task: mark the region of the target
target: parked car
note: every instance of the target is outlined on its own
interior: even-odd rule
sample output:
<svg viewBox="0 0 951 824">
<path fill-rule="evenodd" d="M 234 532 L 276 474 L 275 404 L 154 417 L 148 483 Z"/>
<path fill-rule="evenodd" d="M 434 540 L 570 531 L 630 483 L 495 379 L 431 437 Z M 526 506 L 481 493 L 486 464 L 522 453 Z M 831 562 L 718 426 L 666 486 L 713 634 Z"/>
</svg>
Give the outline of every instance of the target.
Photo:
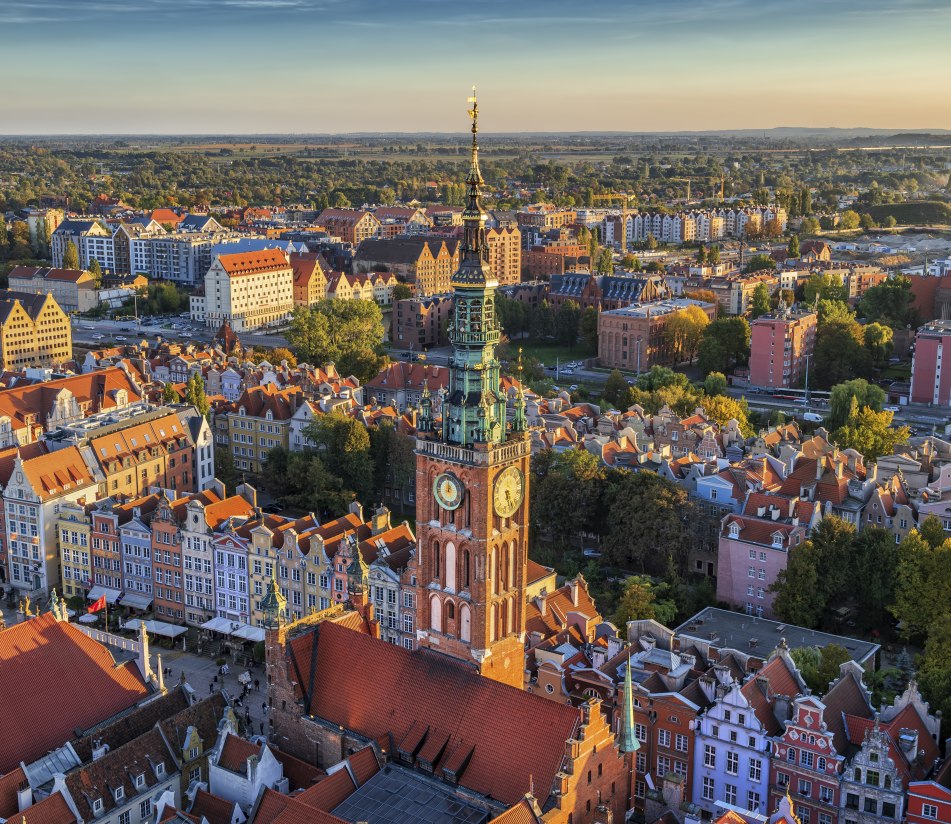
<svg viewBox="0 0 951 824">
<path fill-rule="evenodd" d="M 899 406 L 890 405 L 883 407 L 883 411 L 891 412 L 893 413 L 897 413 L 901 410 Z"/>
<path fill-rule="evenodd" d="M 594 548 L 583 548 L 583 556 L 586 558 L 590 558 L 594 559 L 602 557 L 602 553 L 598 550 Z"/>
</svg>

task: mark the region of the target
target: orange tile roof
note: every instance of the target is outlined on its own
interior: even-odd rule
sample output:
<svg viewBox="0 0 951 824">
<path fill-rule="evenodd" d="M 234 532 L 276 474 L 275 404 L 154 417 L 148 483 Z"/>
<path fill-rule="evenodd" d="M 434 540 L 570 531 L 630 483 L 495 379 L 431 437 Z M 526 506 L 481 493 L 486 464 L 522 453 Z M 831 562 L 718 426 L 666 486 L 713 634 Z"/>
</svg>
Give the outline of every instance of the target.
<svg viewBox="0 0 951 824">
<path fill-rule="evenodd" d="M 287 256 L 283 251 L 276 249 L 262 250 L 218 255 L 218 260 L 224 270 L 232 277 L 259 274 L 264 272 L 289 269 L 290 263 Z"/>
<path fill-rule="evenodd" d="M 62 793 L 57 792 L 36 803 L 22 812 L 17 813 L 10 818 L 18 824 L 77 824 L 77 819 L 70 809 Z"/>
<path fill-rule="evenodd" d="M 318 783 L 297 796 L 300 801 L 313 808 L 329 812 L 338 806 L 358 788 L 348 770 L 342 769 L 329 775 Z"/>
<path fill-rule="evenodd" d="M 757 673 L 755 677 L 746 682 L 740 690 L 752 708 L 757 718 L 763 725 L 768 735 L 776 735 L 783 729 L 772 710 L 776 696 L 785 696 L 791 700 L 802 692 L 795 674 L 781 655 L 777 655 L 766 663 Z"/>
<path fill-rule="evenodd" d="M 541 820 L 527 799 L 523 799 L 492 820 L 497 824 L 538 824 Z"/>
<path fill-rule="evenodd" d="M 78 448 L 73 446 L 23 461 L 23 469 L 25 476 L 40 499 L 45 501 L 53 497 L 75 491 L 80 488 L 93 486 L 97 483 L 92 476 Z"/>
<path fill-rule="evenodd" d="M 128 457 L 134 457 L 155 447 L 172 447 L 177 440 L 184 438 L 191 444 L 190 432 L 183 424 L 177 413 L 172 412 L 167 415 L 90 439 L 90 445 L 99 464 Z"/>
<path fill-rule="evenodd" d="M 311 806 L 301 800 L 302 796 L 290 797 L 266 788 L 259 803 L 253 819 L 249 824 L 348 824 L 341 819 L 329 813 Z"/>
<path fill-rule="evenodd" d="M 0 778 L 0 818 L 9 819 L 19 811 L 17 792 L 27 779 L 22 767 L 18 766 Z"/>
<path fill-rule="evenodd" d="M 0 704 L 4 709 L 3 734 L 0 738 L 0 770 L 7 771 L 22 762 L 30 763 L 73 737 L 75 730 L 89 728 L 131 707 L 150 694 L 134 664 L 117 665 L 108 649 L 69 624 L 58 622 L 50 612 L 0 631 Z"/>
<path fill-rule="evenodd" d="M 326 775 L 325 771 L 307 762 L 297 758 L 281 750 L 272 747 L 271 752 L 282 765 L 285 777 L 289 779 L 290 790 L 293 791 L 306 789 L 318 782 Z"/>
<path fill-rule="evenodd" d="M 472 749 L 468 762 L 458 765 L 458 784 L 514 805 L 532 785 L 542 789 L 539 800 L 546 801 L 565 756 L 565 741 L 575 733 L 581 720 L 578 710 L 480 676 L 475 670 L 439 654 L 424 650 L 412 651 L 324 622 L 316 627 L 316 650 L 310 633 L 293 638 L 288 647 L 304 696 L 308 713 L 374 740 L 390 734 L 394 742 L 402 741 L 414 724 L 428 726 L 430 738 L 442 737 L 447 743 L 444 756 L 434 763 L 434 773 L 440 776 L 455 752 Z M 323 677 L 312 679 L 305 674 L 321 671 Z M 511 747 L 512 740 L 521 742 L 519 747 Z"/>
</svg>

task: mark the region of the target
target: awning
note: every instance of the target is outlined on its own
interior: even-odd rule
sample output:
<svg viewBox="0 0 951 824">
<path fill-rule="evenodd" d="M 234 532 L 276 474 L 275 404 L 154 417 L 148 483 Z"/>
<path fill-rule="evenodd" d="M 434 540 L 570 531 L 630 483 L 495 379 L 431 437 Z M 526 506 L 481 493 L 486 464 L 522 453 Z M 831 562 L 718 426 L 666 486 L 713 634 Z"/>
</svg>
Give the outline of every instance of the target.
<svg viewBox="0 0 951 824">
<path fill-rule="evenodd" d="M 142 610 L 146 610 L 152 605 L 152 596 L 143 593 L 127 592 L 122 595 L 120 602 L 122 606 L 130 607 L 134 609 Z"/>
<path fill-rule="evenodd" d="M 230 634 L 235 623 L 228 619 L 220 617 L 216 617 L 211 619 L 200 625 L 202 629 L 216 632 L 224 634 Z"/>
<path fill-rule="evenodd" d="M 265 632 L 263 628 L 248 626 L 250 625 L 241 625 L 238 629 L 231 632 L 233 637 L 255 642 L 259 642 L 265 640 Z"/>
<path fill-rule="evenodd" d="M 123 628 L 129 630 L 138 631 L 140 625 L 144 624 L 146 631 L 153 634 L 173 638 L 177 637 L 187 632 L 187 628 L 160 621 L 154 620 L 143 621 L 139 619 L 133 619 L 124 623 Z"/>
<path fill-rule="evenodd" d="M 107 604 L 116 604 L 121 595 L 121 591 L 107 588 L 100 586 L 94 586 L 87 595 L 87 599 L 91 601 L 96 601 L 105 596 Z"/>
</svg>

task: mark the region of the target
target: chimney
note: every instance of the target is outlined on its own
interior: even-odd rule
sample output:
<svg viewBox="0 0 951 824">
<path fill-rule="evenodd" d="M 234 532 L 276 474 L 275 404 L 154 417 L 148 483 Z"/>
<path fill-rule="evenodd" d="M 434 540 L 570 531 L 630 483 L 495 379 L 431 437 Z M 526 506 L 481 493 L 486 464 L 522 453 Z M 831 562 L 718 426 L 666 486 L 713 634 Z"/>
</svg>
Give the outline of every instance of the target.
<svg viewBox="0 0 951 824">
<path fill-rule="evenodd" d="M 816 459 L 816 479 L 817 481 L 821 479 L 824 469 L 824 456 L 821 456 Z"/>
<path fill-rule="evenodd" d="M 771 506 L 770 516 L 773 521 L 778 521 L 781 511 L 778 507 Z"/>
<path fill-rule="evenodd" d="M 381 504 L 374 511 L 371 521 L 371 534 L 375 536 L 390 529 L 390 510 Z"/>
<path fill-rule="evenodd" d="M 17 806 L 18 812 L 23 812 L 33 805 L 33 798 L 32 789 L 28 781 L 24 780 L 19 785 L 17 789 Z"/>
<path fill-rule="evenodd" d="M 579 593 L 580 585 L 579 581 L 576 576 L 570 583 L 570 588 L 572 604 L 577 607 L 579 603 Z"/>
<path fill-rule="evenodd" d="M 540 613 L 543 617 L 547 615 L 547 597 L 543 595 L 535 597 L 534 602 Z"/>
<path fill-rule="evenodd" d="M 841 461 L 836 461 L 835 468 L 835 474 L 837 479 L 841 479 L 843 476 L 843 465 Z"/>
<path fill-rule="evenodd" d="M 867 473 L 866 477 L 867 481 L 871 482 L 875 482 L 877 479 L 877 463 L 873 463 L 867 467 Z"/>
<path fill-rule="evenodd" d="M 357 501 L 352 501 L 347 510 L 352 514 L 356 515 L 360 522 L 364 522 L 362 505 Z"/>
<path fill-rule="evenodd" d="M 757 517 L 761 518 L 765 516 L 766 512 L 766 505 L 761 505 L 757 507 Z"/>
</svg>

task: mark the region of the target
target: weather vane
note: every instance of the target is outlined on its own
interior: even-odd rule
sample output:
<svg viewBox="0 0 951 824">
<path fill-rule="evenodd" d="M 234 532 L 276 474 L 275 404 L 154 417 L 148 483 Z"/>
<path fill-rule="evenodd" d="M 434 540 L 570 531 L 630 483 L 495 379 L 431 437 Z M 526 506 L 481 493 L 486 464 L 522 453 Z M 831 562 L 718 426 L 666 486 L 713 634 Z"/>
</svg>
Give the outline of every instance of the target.
<svg viewBox="0 0 951 824">
<path fill-rule="evenodd" d="M 473 122 L 473 132 L 477 131 L 477 126 L 478 108 L 476 94 L 476 86 L 472 85 L 472 95 L 466 100 L 472 107 L 468 109 L 468 113 Z"/>
</svg>

